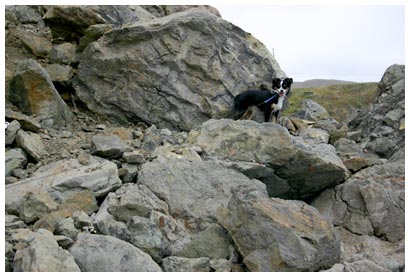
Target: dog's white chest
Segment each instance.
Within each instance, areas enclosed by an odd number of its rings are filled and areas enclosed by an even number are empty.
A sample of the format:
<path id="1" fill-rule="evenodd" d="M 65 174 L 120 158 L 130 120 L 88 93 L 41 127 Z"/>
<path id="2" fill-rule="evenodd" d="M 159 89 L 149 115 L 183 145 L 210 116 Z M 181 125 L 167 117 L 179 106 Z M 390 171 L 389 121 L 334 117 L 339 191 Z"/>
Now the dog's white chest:
<path id="1" fill-rule="evenodd" d="M 282 109 L 283 103 L 285 98 L 286 97 L 282 96 L 280 98 L 279 96 L 278 102 L 275 106 L 274 110 L 272 111 L 276 112 Z"/>

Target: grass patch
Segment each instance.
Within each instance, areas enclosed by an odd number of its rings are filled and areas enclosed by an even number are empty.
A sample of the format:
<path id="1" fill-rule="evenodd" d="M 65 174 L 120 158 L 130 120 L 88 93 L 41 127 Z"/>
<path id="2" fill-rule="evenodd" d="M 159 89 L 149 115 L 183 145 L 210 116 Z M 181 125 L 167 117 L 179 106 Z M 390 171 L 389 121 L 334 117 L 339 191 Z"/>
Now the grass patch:
<path id="1" fill-rule="evenodd" d="M 306 99 L 310 99 L 320 104 L 328 111 L 330 115 L 338 121 L 342 123 L 349 113 L 350 108 L 355 108 L 360 109 L 365 107 L 371 103 L 374 103 L 377 91 L 378 83 L 357 83 L 353 84 L 342 84 L 326 86 L 314 88 L 293 88 L 291 97 L 289 99 L 289 105 L 282 115 L 288 116 L 302 109 L 302 102 Z"/>

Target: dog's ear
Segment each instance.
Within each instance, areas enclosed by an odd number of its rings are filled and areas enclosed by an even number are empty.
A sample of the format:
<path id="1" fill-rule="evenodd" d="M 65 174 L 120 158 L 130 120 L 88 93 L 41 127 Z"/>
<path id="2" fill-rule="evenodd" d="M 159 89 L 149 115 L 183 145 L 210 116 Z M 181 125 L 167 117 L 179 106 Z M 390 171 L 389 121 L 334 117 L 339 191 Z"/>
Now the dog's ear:
<path id="1" fill-rule="evenodd" d="M 272 83 L 272 87 L 276 87 L 280 84 L 281 80 L 280 78 L 273 78 Z"/>
<path id="2" fill-rule="evenodd" d="M 294 83 L 293 82 L 293 78 L 286 78 L 289 80 L 290 84 Z"/>

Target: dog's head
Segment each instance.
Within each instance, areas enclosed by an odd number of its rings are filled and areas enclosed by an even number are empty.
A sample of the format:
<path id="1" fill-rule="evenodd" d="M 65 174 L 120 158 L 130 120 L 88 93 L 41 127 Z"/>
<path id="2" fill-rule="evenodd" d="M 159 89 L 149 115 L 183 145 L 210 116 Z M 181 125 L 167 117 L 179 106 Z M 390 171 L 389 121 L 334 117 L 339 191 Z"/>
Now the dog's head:
<path id="1" fill-rule="evenodd" d="M 272 81 L 272 90 L 277 93 L 281 96 L 286 96 L 290 90 L 291 84 L 293 83 L 293 79 L 291 78 L 279 79 L 281 78 L 274 78 Z"/>

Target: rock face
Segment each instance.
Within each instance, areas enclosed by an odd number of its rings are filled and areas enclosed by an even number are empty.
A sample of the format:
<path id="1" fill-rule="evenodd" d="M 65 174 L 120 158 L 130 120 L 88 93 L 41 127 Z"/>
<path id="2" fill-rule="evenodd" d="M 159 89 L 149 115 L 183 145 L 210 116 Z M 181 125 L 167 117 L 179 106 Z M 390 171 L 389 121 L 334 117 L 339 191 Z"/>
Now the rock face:
<path id="1" fill-rule="evenodd" d="M 228 116 L 231 112 L 233 96 L 252 86 L 259 86 L 260 82 L 270 83 L 273 75 L 284 75 L 269 52 L 260 42 L 237 27 L 202 9 L 189 9 L 169 16 L 131 25 L 105 34 L 100 40 L 89 45 L 83 53 L 79 67 L 78 81 L 75 87 L 78 96 L 90 110 L 106 115 L 123 122 L 139 120 L 162 127 L 183 130 L 189 130 L 210 118 Z"/>
<path id="2" fill-rule="evenodd" d="M 356 140 L 367 149 L 374 153 L 386 158 L 390 158 L 397 153 L 404 153 L 404 136 L 405 128 L 404 124 L 405 112 L 405 65 L 392 65 L 385 72 L 379 84 L 378 91 L 378 95 L 375 103 L 369 108 L 362 111 L 349 125 L 351 132 L 357 131 L 360 135 Z"/>
<path id="3" fill-rule="evenodd" d="M 86 233 L 81 233 L 78 237 L 74 245 L 70 248 L 70 252 L 83 272 L 158 272 L 162 269 L 154 262 L 150 256 L 132 245 L 116 238 L 108 236 L 94 235 Z"/>
<path id="4" fill-rule="evenodd" d="M 26 248 L 17 251 L 14 260 L 14 272 L 64 272 L 79 272 L 80 269 L 75 262 L 74 259 L 67 250 L 62 249 L 55 240 L 51 232 L 42 229 L 35 233 L 33 233 L 33 237 Z"/>
<path id="5" fill-rule="evenodd" d="M 346 182 L 334 188 L 323 192 L 321 196 L 315 199 L 313 205 L 330 218 L 335 225 L 340 225 L 356 234 L 369 235 L 374 235 L 385 239 L 392 242 L 397 242 L 404 238 L 404 164 L 400 162 L 377 165 L 363 170 L 355 174 Z"/>
<path id="6" fill-rule="evenodd" d="M 34 60 L 25 60 L 20 63 L 16 73 L 10 83 L 11 89 L 10 100 L 22 110 L 25 114 L 37 116 L 43 127 L 60 127 L 69 124 L 71 121 L 72 114 L 56 90 L 46 70 Z"/>
<path id="7" fill-rule="evenodd" d="M 405 267 L 404 66 L 395 65 L 389 68 L 380 83 L 378 101 L 353 122 L 349 131 L 347 124 L 338 124 L 319 103 L 304 101 L 302 110 L 289 117 L 281 117 L 280 124 L 220 119 L 230 115 L 233 97 L 244 89 L 269 87 L 272 76 L 285 76 L 265 47 L 249 34 L 220 18 L 219 11 L 209 6 L 22 6 L 6 6 L 5 15 L 6 46 L 5 235 L 5 271 L 164 271 L 186 272 L 241 271 L 404 271 Z M 118 120 L 109 122 L 107 115 Z"/>
<path id="8" fill-rule="evenodd" d="M 294 198 L 304 198 L 329 186 L 335 185 L 345 179 L 346 169 L 332 146 L 325 144 L 307 144 L 302 139 L 290 136 L 285 128 L 273 123 L 259 123 L 252 121 L 235 121 L 224 119 L 226 120 L 209 120 L 200 127 L 190 133 L 190 141 L 198 145 L 209 154 L 220 158 L 248 162 L 252 161 L 268 165 L 274 169 L 276 175 L 283 179 L 287 180 L 288 184 L 283 184 L 270 194 L 271 197 Z"/>
<path id="9" fill-rule="evenodd" d="M 262 197 L 256 193 L 245 195 L 236 194 L 229 203 L 229 207 L 218 211 L 218 218 L 221 223 L 228 231 L 243 257 L 245 265 L 252 271 L 314 271 L 319 269 L 328 268 L 340 261 L 340 244 L 332 227 L 315 209 L 300 201 L 293 201 Z"/>
<path id="10" fill-rule="evenodd" d="M 106 160 L 105 162 L 92 164 L 88 166 L 84 166 L 77 169 L 66 170 L 55 174 L 46 174 L 42 176 L 29 178 L 23 181 L 14 183 L 6 186 L 6 193 L 8 197 L 6 201 L 6 210 L 17 210 L 22 203 L 25 194 L 31 192 L 47 192 L 60 202 L 63 202 L 73 194 L 81 190 L 89 190 L 93 192 L 97 198 L 106 194 L 110 191 L 120 186 L 121 182 L 118 177 L 118 171 L 116 165 Z"/>

